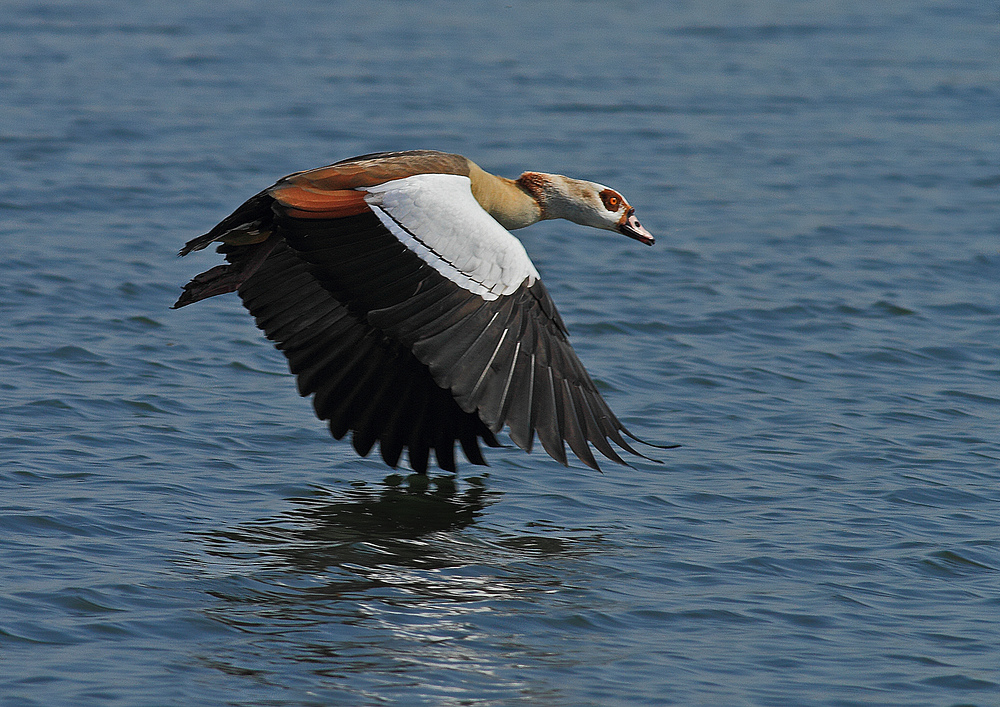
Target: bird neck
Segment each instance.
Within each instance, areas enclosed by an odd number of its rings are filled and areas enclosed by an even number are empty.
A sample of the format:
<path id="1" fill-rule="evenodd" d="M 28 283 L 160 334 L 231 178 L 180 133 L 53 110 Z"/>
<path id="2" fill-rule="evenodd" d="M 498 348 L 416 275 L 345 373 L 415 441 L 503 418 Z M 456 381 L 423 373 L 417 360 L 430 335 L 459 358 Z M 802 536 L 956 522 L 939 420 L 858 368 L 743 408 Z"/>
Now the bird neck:
<path id="1" fill-rule="evenodd" d="M 592 205 L 588 202 L 587 195 L 588 190 L 592 191 L 597 185 L 556 174 L 524 172 L 516 183 L 529 194 L 538 203 L 541 213 L 540 220 L 561 218 L 583 225 L 603 227 L 603 224 L 594 222 Z"/>
<path id="2" fill-rule="evenodd" d="M 503 226 L 508 229 L 518 229 L 533 224 L 546 217 L 538 194 L 520 180 L 516 181 L 488 173 L 470 161 L 469 166 L 473 195 L 481 206 Z"/>

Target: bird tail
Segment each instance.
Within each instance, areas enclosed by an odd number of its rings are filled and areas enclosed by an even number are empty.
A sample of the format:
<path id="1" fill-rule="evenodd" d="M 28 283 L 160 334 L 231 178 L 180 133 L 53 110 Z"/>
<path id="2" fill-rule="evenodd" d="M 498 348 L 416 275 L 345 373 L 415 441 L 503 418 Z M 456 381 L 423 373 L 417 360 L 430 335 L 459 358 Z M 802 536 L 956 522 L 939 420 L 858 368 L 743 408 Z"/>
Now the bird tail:
<path id="1" fill-rule="evenodd" d="M 205 248 L 213 242 L 220 242 L 219 251 L 225 253 L 229 264 L 216 266 L 194 277 L 183 289 L 183 293 L 171 308 L 176 309 L 213 296 L 234 291 L 259 268 L 280 239 L 275 233 L 272 208 L 274 201 L 266 192 L 261 192 L 247 201 L 207 233 L 187 242 L 179 253 L 180 257 Z"/>

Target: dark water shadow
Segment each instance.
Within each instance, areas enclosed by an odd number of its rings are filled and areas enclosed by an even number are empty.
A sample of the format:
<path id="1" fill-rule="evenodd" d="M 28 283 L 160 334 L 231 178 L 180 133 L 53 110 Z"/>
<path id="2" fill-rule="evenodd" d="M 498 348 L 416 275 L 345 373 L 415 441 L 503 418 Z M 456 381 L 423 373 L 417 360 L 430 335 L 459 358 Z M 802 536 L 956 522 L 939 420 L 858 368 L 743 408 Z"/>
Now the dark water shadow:
<path id="1" fill-rule="evenodd" d="M 512 533 L 489 527 L 473 528 L 488 507 L 502 496 L 488 487 L 488 475 L 461 478 L 391 475 L 377 485 L 358 482 L 346 488 L 315 487 L 310 495 L 287 498 L 291 507 L 281 514 L 193 535 L 206 562 L 214 568 L 202 590 L 232 606 L 267 606 L 310 615 L 355 611 L 356 602 L 372 600 L 387 606 L 410 607 L 438 602 L 454 605 L 519 599 L 557 590 L 603 543 L 602 532 L 584 528 L 573 529 L 537 522 L 523 532 Z"/>
<path id="2" fill-rule="evenodd" d="M 416 666 L 443 671 L 450 693 L 460 685 L 480 698 L 494 694 L 493 704 L 505 704 L 528 689 L 549 704 L 564 704 L 558 689 L 543 681 L 525 683 L 524 677 L 496 678 L 510 664 L 549 666 L 556 670 L 576 667 L 579 657 L 538 645 L 509 628 L 498 629 L 505 638 L 496 642 L 497 620 L 546 631 L 550 604 L 543 599 L 560 591 L 565 581 L 585 585 L 591 568 L 577 561 L 601 543 L 599 533 L 535 525 L 522 534 L 475 524 L 502 495 L 489 489 L 487 476 L 466 478 L 391 475 L 378 484 L 357 483 L 345 488 L 315 488 L 309 495 L 287 498 L 290 507 L 280 514 L 193 536 L 210 571 L 201 574 L 198 589 L 207 597 L 203 616 L 229 629 L 224 643 L 193 658 L 207 668 L 241 676 L 253 669 L 253 681 L 281 684 L 295 674 L 346 698 L 336 703 L 353 703 L 358 693 L 390 687 L 410 694 L 417 688 L 410 677 Z M 575 623 L 565 630 L 581 630 Z"/>
<path id="3" fill-rule="evenodd" d="M 568 704 L 547 679 L 526 679 L 520 670 L 508 675 L 508 665 L 537 666 L 540 671 L 575 669 L 581 657 L 537 643 L 501 622 L 547 632 L 548 605 L 543 599 L 561 590 L 564 576 L 557 558 L 573 558 L 575 540 L 550 527 L 515 535 L 476 523 L 502 495 L 489 489 L 487 477 L 427 477 L 390 475 L 379 484 L 356 483 L 348 487 L 314 488 L 310 494 L 286 499 L 290 507 L 277 515 L 194 535 L 201 556 L 197 590 L 206 598 L 201 612 L 211 623 L 225 627 L 225 637 L 193 655 L 192 662 L 256 686 L 308 685 L 331 704 L 361 704 L 371 694 L 417 696 L 420 703 L 442 704 L 442 696 L 468 695 L 470 702 L 489 698 L 489 704 L 512 704 L 529 691 L 547 704 Z M 425 687 L 415 674 L 437 675 Z"/>
<path id="4" fill-rule="evenodd" d="M 378 487 L 359 482 L 346 489 L 315 488 L 310 496 L 288 498 L 292 508 L 280 515 L 198 535 L 207 554 L 229 560 L 252 560 L 259 569 L 293 573 L 338 575 L 355 591 L 383 584 L 377 577 L 389 568 L 435 569 L 469 563 L 466 544 L 450 540 L 449 533 L 469 527 L 501 495 L 487 488 L 487 476 L 462 478 L 391 474 Z"/>

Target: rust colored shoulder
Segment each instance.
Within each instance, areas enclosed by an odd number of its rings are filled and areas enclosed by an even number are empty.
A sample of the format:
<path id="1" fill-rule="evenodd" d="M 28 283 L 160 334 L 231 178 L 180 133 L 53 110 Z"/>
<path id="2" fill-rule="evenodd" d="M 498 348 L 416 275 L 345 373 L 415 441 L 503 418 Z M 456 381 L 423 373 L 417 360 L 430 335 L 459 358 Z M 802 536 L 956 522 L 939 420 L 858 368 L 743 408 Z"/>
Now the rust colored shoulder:
<path id="1" fill-rule="evenodd" d="M 359 214 L 369 210 L 364 200 L 364 194 L 356 189 L 372 186 L 418 174 L 437 173 L 469 175 L 469 160 L 459 155 L 423 150 L 404 152 L 377 153 L 347 159 L 332 165 L 289 175 L 279 181 L 266 192 L 286 209 L 285 215 L 295 218 L 324 219 L 338 218 Z"/>
<path id="2" fill-rule="evenodd" d="M 364 192 L 351 189 L 327 190 L 292 184 L 282 184 L 271 188 L 270 193 L 277 203 L 284 207 L 284 215 L 295 218 L 320 219 L 341 218 L 360 214 L 370 210 L 364 199 Z"/>
<path id="3" fill-rule="evenodd" d="M 351 158 L 331 165 L 290 175 L 279 181 L 272 190 L 291 185 L 324 191 L 354 189 L 377 185 L 389 181 L 419 174 L 438 173 L 468 176 L 470 171 L 469 162 L 464 156 L 427 150 L 378 153 Z"/>

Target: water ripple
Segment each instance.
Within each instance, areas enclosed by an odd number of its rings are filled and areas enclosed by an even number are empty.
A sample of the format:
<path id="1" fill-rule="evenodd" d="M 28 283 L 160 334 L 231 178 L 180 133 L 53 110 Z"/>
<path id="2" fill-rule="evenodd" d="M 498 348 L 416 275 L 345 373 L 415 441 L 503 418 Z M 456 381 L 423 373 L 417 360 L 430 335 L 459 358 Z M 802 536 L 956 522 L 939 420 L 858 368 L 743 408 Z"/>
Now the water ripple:
<path id="1" fill-rule="evenodd" d="M 0 374 L 0 528 L 0 692 L 10 704 L 222 704 L 733 705 L 869 705 L 994 704 L 1000 694 L 997 619 L 1000 333 L 996 117 L 1000 102 L 994 12 L 974 3 L 767 4 L 639 3 L 620 13 L 601 3 L 400 4 L 391 12 L 302 0 L 270 5 L 112 4 L 24 2 L 0 19 L 5 117 L 0 130 Z M 550 221 L 520 232 L 572 332 L 572 341 L 612 408 L 639 437 L 684 445 L 651 462 L 596 473 L 511 449 L 490 450 L 491 467 L 421 480 L 334 442 L 296 390 L 286 364 L 232 296 L 170 312 L 180 284 L 218 256 L 175 257 L 178 247 L 280 175 L 363 152 L 415 147 L 458 151 L 509 177 L 529 168 L 563 172 L 622 188 L 659 240 L 648 250 L 608 233 Z"/>

